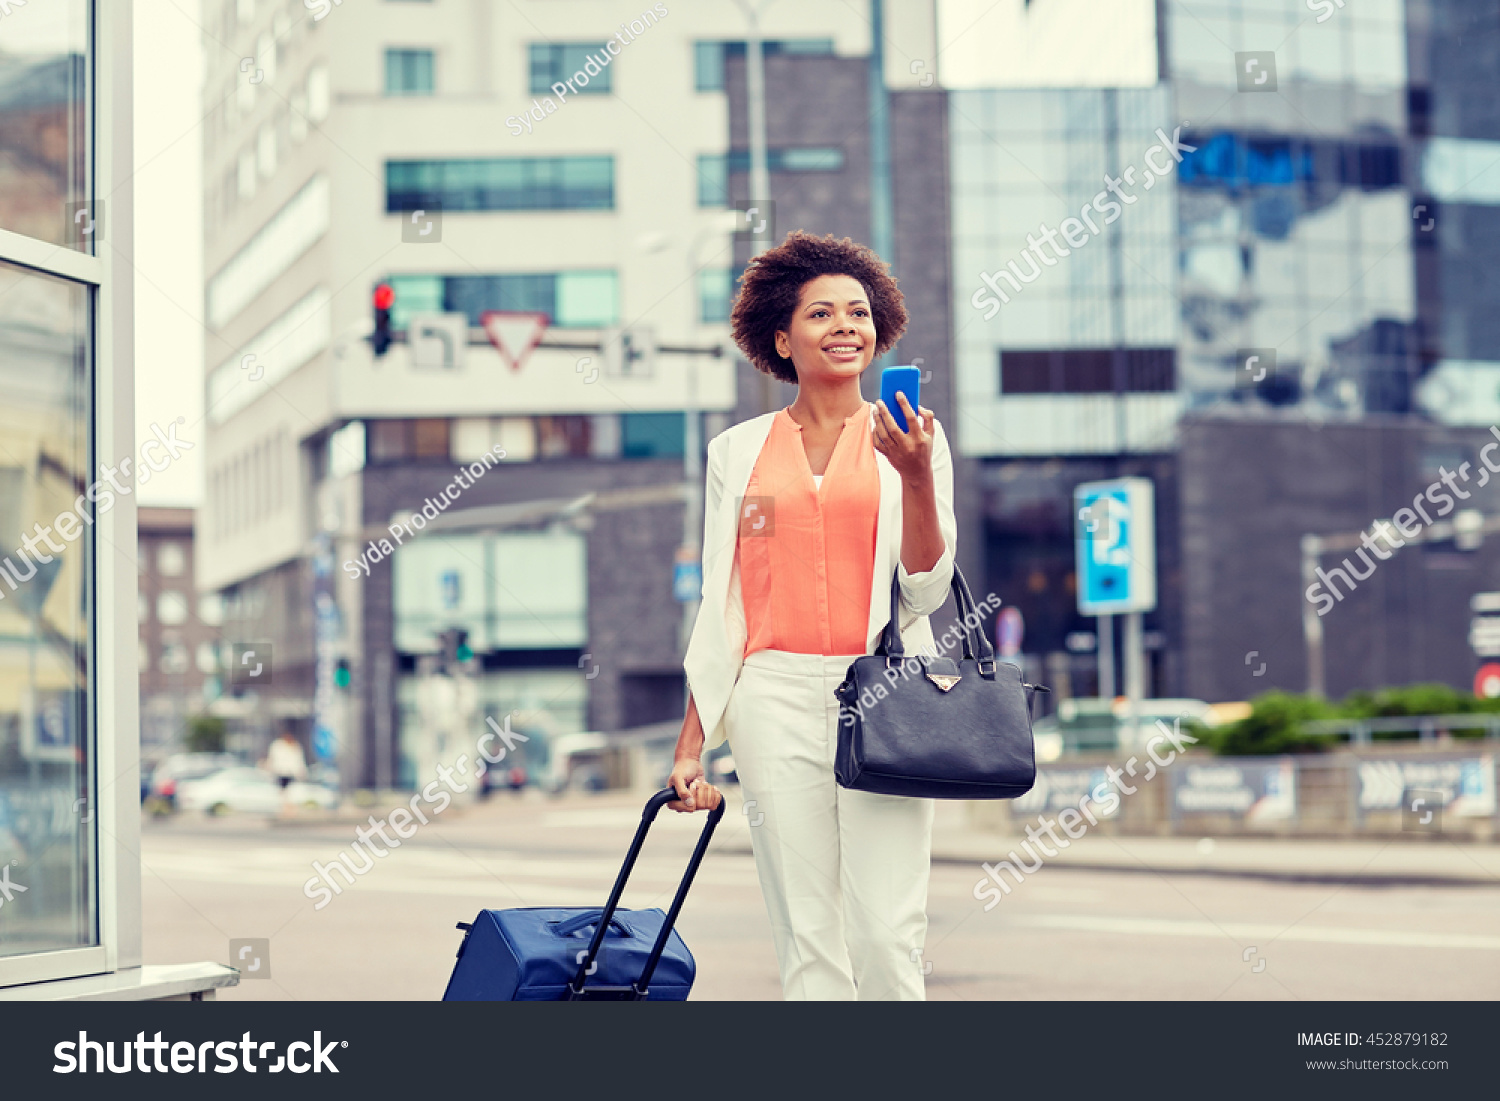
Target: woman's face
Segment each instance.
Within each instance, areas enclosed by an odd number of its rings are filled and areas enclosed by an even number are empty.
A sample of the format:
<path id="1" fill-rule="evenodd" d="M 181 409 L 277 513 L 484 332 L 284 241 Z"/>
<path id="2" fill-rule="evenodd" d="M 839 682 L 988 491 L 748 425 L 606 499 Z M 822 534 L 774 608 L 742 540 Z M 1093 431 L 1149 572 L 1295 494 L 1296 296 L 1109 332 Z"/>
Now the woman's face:
<path id="1" fill-rule="evenodd" d="M 791 359 L 801 382 L 811 379 L 829 382 L 860 375 L 873 360 L 877 338 L 870 302 L 862 285 L 848 275 L 824 275 L 811 280 L 802 287 L 788 330 L 776 332 L 776 346 L 780 354 Z"/>

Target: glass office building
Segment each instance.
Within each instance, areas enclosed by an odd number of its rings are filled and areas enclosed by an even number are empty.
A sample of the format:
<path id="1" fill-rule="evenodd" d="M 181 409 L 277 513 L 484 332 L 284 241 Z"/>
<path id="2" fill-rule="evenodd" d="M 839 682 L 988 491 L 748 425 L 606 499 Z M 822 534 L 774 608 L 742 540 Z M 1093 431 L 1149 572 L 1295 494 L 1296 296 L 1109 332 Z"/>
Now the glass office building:
<path id="1" fill-rule="evenodd" d="M 1155 20 L 1156 78 L 1133 87 L 1006 88 L 1007 73 L 996 68 L 993 87 L 973 78 L 950 93 L 954 304 L 960 451 L 981 460 L 991 587 L 1027 617 L 1027 653 L 1059 658 L 1053 678 L 1071 667 L 1075 694 L 1090 691 L 1094 623 L 1074 611 L 1072 487 L 1083 480 L 1144 475 L 1156 481 L 1160 607 L 1147 619 L 1148 693 L 1173 696 L 1182 689 L 1182 560 L 1177 497 L 1178 426 L 1184 416 L 1209 414 L 1317 424 L 1413 414 L 1424 409 L 1426 375 L 1455 347 L 1481 348 L 1484 310 L 1457 312 L 1446 293 L 1435 299 L 1428 270 L 1455 277 L 1457 252 L 1476 248 L 1447 235 L 1456 216 L 1434 194 L 1452 195 L 1462 176 L 1471 195 L 1485 191 L 1463 167 L 1494 137 L 1475 108 L 1444 112 L 1434 91 L 1431 110 L 1459 141 L 1428 152 L 1413 138 L 1412 113 L 1429 102 L 1412 77 L 1416 20 L 1458 34 L 1453 4 L 1384 0 L 1344 5 L 1299 0 L 1184 0 L 1136 6 L 1143 25 Z M 1442 207 L 1436 235 L 1429 214 Z M 1441 164 L 1447 191 L 1433 180 Z"/>
<path id="2" fill-rule="evenodd" d="M 1175 113 L 1195 151 L 1185 157 L 1178 174 L 1181 387 L 1194 409 L 1229 401 L 1257 406 L 1296 407 L 1309 418 L 1408 413 L 1421 364 L 1413 244 L 1413 197 L 1406 175 L 1407 76 L 1405 23 L 1402 0 L 1314 8 L 1300 0 L 1188 1 L 1168 7 L 1165 60 Z"/>

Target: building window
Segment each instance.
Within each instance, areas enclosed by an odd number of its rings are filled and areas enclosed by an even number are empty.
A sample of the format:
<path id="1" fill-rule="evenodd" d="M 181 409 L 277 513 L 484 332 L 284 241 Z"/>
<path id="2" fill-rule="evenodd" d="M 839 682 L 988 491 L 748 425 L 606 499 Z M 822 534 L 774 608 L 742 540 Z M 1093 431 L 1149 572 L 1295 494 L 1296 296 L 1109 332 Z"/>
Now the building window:
<path id="1" fill-rule="evenodd" d="M 450 438 L 449 431 L 450 423 L 447 419 L 425 418 L 412 421 L 412 452 L 415 458 L 432 458 L 450 460 Z"/>
<path id="2" fill-rule="evenodd" d="M 734 273 L 729 269 L 709 269 L 698 272 L 699 310 L 700 323 L 715 324 L 728 322 L 734 291 Z"/>
<path id="3" fill-rule="evenodd" d="M 367 423 L 368 458 L 371 463 L 391 462 L 403 460 L 409 457 L 411 452 L 408 436 L 408 423 L 403 420 L 372 420 Z"/>
<path id="4" fill-rule="evenodd" d="M 210 326 L 220 328 L 273 282 L 298 258 L 321 237 L 328 227 L 331 215 L 331 195 L 328 178 L 321 174 L 314 177 L 269 220 L 208 282 L 207 299 Z M 250 179 L 254 180 L 254 158 L 248 160 Z"/>
<path id="5" fill-rule="evenodd" d="M 697 159 L 698 206 L 703 207 L 723 207 L 729 203 L 729 173 L 747 173 L 750 169 L 750 155 L 748 150 L 738 149 L 725 154 L 700 154 Z M 837 172 L 843 169 L 845 161 L 844 151 L 837 146 L 772 148 L 767 150 L 767 172 Z"/>
<path id="6" fill-rule="evenodd" d="M 164 542 L 159 547 L 157 553 L 157 569 L 162 576 L 173 577 L 181 576 L 186 568 L 186 556 L 182 545 L 176 542 Z"/>
<path id="7" fill-rule="evenodd" d="M 431 95 L 435 90 L 434 66 L 434 52 L 430 49 L 386 49 L 385 54 L 385 94 L 389 96 L 416 95 Z"/>
<path id="8" fill-rule="evenodd" d="M 725 154 L 700 154 L 697 158 L 697 202 L 700 207 L 726 207 L 729 200 L 727 158 Z"/>
<path id="9" fill-rule="evenodd" d="M 189 612 L 188 600 L 183 593 L 176 591 L 165 591 L 159 594 L 157 601 L 157 617 L 160 623 L 170 626 L 177 626 L 186 622 Z"/>
<path id="10" fill-rule="evenodd" d="M 588 415 L 538 416 L 535 420 L 537 454 L 541 458 L 587 458 L 590 454 L 590 437 L 591 421 Z"/>
<path id="11" fill-rule="evenodd" d="M 841 147 L 832 146 L 828 147 L 774 147 L 767 150 L 767 167 L 769 172 L 794 172 L 839 171 L 844 167 L 844 153 Z M 744 173 L 750 171 L 750 154 L 748 149 L 736 149 L 727 154 L 726 171 L 732 173 Z"/>
<path id="12" fill-rule="evenodd" d="M 565 83 L 579 73 L 585 73 L 587 84 L 575 83 L 566 94 L 608 94 L 611 90 L 611 69 L 608 65 L 609 54 L 603 42 L 589 43 L 531 44 L 529 48 L 530 74 L 530 93 L 541 94 L 551 91 L 554 84 Z M 595 73 L 589 73 L 584 65 L 591 55 L 594 59 Z"/>
<path id="13" fill-rule="evenodd" d="M 730 57 L 745 58 L 747 49 L 744 41 L 729 41 L 711 42 L 694 42 L 694 67 L 695 87 L 696 91 L 723 91 L 725 87 L 725 60 Z M 774 40 L 764 41 L 762 46 L 763 56 L 767 58 L 779 55 L 799 55 L 826 56 L 834 54 L 832 39 L 810 39 Z"/>
<path id="14" fill-rule="evenodd" d="M 547 314 L 555 328 L 598 328 L 616 325 L 618 317 L 618 285 L 615 271 L 581 271 L 557 273 L 471 275 L 392 275 L 385 280 L 396 293 L 390 316 L 393 329 L 404 332 L 414 312 L 461 312 L 467 314 L 471 326 L 479 327 L 483 311 L 492 310 L 540 312 Z"/>
<path id="15" fill-rule="evenodd" d="M 213 627 L 221 626 L 224 618 L 224 603 L 222 597 L 216 593 L 209 593 L 200 597 L 198 601 L 198 618 L 201 623 Z"/>
<path id="16" fill-rule="evenodd" d="M 366 429 L 363 421 L 352 421 L 328 436 L 326 455 L 327 476 L 334 478 L 357 472 L 364 467 L 366 459 Z"/>
<path id="17" fill-rule="evenodd" d="M 440 418 L 375 420 L 367 422 L 368 461 L 373 464 L 395 462 L 416 459 L 451 459 L 450 420 Z"/>
<path id="18" fill-rule="evenodd" d="M 386 161 L 386 212 L 391 213 L 436 208 L 445 212 L 529 210 L 613 210 L 614 157 L 610 156 L 578 156 L 574 157 L 398 161 Z"/>
<path id="19" fill-rule="evenodd" d="M 1115 354 L 1113 349 L 1070 349 L 1035 351 L 1004 351 L 1000 352 L 1001 394 L 1115 393 Z M 1124 350 L 1122 387 L 1119 392 L 1166 392 L 1176 390 L 1175 348 L 1133 348 Z"/>
<path id="20" fill-rule="evenodd" d="M 215 674 L 219 672 L 219 663 L 217 647 L 211 642 L 204 641 L 199 643 L 196 649 L 196 660 L 198 671 L 206 676 Z"/>
<path id="21" fill-rule="evenodd" d="M 3 9 L 6 15 L 17 9 L 13 27 L 5 32 L 4 92 L 0 92 L 0 127 L 6 154 L 7 182 L 0 190 L 0 227 L 55 245 L 91 252 L 91 238 L 80 234 L 69 209 L 88 198 L 83 189 L 89 176 L 86 112 L 90 84 L 84 51 L 91 17 L 83 0 L 59 0 L 48 5 L 49 13 L 41 27 L 14 3 Z"/>
<path id="22" fill-rule="evenodd" d="M 1239 193 L 1255 188 L 1300 185 L 1311 197 L 1341 186 L 1369 192 L 1399 187 L 1402 183 L 1402 147 L 1390 140 L 1355 141 L 1332 139 L 1292 138 L 1223 131 L 1209 135 L 1189 133 L 1182 140 L 1197 147 L 1185 153 L 1178 168 L 1178 180 L 1183 187 L 1208 188 Z"/>
<path id="23" fill-rule="evenodd" d="M 221 423 L 268 391 L 273 384 L 305 363 L 328 345 L 332 335 L 329 290 L 318 286 L 295 303 L 210 372 L 208 378 L 208 415 L 214 423 Z M 244 366 L 247 355 L 260 372 L 261 378 L 252 381 Z"/>
<path id="24" fill-rule="evenodd" d="M 306 90 L 307 104 L 307 116 L 310 121 L 316 123 L 326 118 L 331 106 L 331 87 L 327 67 L 320 64 L 309 71 Z"/>
<path id="25" fill-rule="evenodd" d="M 179 675 L 187 672 L 190 662 L 188 647 L 180 642 L 170 642 L 163 646 L 159 667 L 161 672 L 168 675 Z"/>
<path id="26" fill-rule="evenodd" d="M 500 417 L 495 424 L 495 433 L 497 445 L 505 452 L 505 462 L 530 462 L 536 459 L 538 450 L 536 426 L 532 417 Z"/>
<path id="27" fill-rule="evenodd" d="M 681 413 L 623 413 L 621 417 L 621 455 L 627 458 L 650 458 L 681 457 L 684 453 L 685 423 Z"/>

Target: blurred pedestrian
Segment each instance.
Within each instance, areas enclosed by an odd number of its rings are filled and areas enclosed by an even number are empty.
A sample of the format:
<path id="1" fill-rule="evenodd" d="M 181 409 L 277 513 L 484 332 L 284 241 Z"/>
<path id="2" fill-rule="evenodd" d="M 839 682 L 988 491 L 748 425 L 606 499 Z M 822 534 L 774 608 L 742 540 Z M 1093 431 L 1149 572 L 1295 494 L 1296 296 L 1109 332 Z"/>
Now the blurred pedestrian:
<path id="1" fill-rule="evenodd" d="M 267 753 L 266 768 L 277 780 L 282 792 L 282 807 L 287 807 L 290 802 L 289 786 L 295 781 L 306 781 L 308 773 L 304 751 L 289 729 L 284 727 L 279 737 L 271 743 Z"/>
<path id="2" fill-rule="evenodd" d="M 908 320 L 902 297 L 885 263 L 863 245 L 798 232 L 749 263 L 732 314 L 735 343 L 758 369 L 798 388 L 792 405 L 731 427 L 708 446 L 702 601 L 684 664 L 691 690 L 671 776 L 679 811 L 710 809 L 723 797 L 704 777 L 701 753 L 729 740 L 741 786 L 756 864 L 773 934 L 786 999 L 921 999 L 933 801 L 842 789 L 833 773 L 840 705 L 833 694 L 854 658 L 873 652 L 889 619 L 893 574 L 899 574 L 902 642 L 908 653 L 936 651 L 928 616 L 947 599 L 956 543 L 950 447 L 932 412 L 897 398 L 908 427 L 904 432 L 884 403 L 864 401 L 859 381 L 872 362 L 896 343 Z"/>

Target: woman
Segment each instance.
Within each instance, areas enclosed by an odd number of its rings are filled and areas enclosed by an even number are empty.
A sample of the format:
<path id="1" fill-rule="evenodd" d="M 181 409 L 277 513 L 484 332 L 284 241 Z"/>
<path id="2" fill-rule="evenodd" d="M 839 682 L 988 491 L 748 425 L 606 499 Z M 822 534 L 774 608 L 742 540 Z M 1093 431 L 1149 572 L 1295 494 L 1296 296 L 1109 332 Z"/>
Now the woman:
<path id="1" fill-rule="evenodd" d="M 933 413 L 898 398 L 909 428 L 903 432 L 883 402 L 864 402 L 859 380 L 874 358 L 896 344 L 907 322 L 902 295 L 879 257 L 850 241 L 795 233 L 747 267 L 732 315 L 735 342 L 757 368 L 799 388 L 791 406 L 735 425 L 708 446 L 703 599 L 684 664 L 691 690 L 671 776 L 678 811 L 709 810 L 722 796 L 704 780 L 701 752 L 728 740 L 734 752 L 759 877 L 772 926 L 784 995 L 789 999 L 922 999 L 932 802 L 842 789 L 833 776 L 839 711 L 833 692 L 856 656 L 873 652 L 888 621 L 893 573 L 900 578 L 902 639 L 908 653 L 935 650 L 927 615 L 941 606 L 949 589 L 956 543 L 950 451 Z"/>

